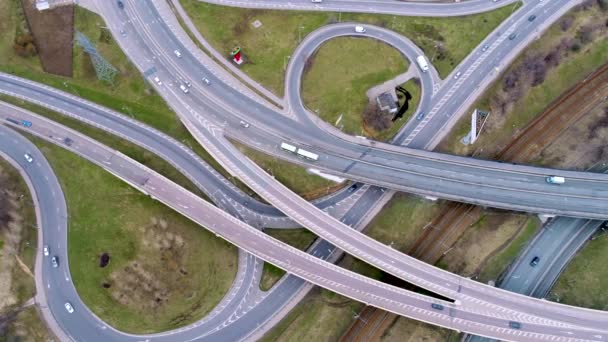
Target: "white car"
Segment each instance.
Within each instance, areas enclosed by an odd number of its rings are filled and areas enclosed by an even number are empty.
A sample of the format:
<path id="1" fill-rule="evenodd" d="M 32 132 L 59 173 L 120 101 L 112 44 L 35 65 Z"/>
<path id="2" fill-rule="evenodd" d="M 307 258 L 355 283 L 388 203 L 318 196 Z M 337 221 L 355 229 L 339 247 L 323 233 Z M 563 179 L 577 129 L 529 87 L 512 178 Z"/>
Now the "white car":
<path id="1" fill-rule="evenodd" d="M 454 75 L 454 79 L 458 79 L 461 74 L 460 70 L 459 72 L 458 72 Z"/>
<path id="2" fill-rule="evenodd" d="M 187 94 L 188 92 L 189 94 L 189 91 L 187 87 L 183 84 L 179 84 L 181 85 L 179 86 L 182 91 Z"/>
<path id="3" fill-rule="evenodd" d="M 159 86 L 163 84 L 162 83 L 158 76 L 155 76 L 153 79 L 155 83 L 157 83 Z"/>
<path id="4" fill-rule="evenodd" d="M 202 77 L 203 82 L 207 85 L 210 85 L 210 81 L 209 79 L 204 77 L 203 79 Z"/>
<path id="5" fill-rule="evenodd" d="M 362 26 L 355 26 L 355 32 L 358 33 L 365 33 L 366 31 L 364 27 Z"/>
<path id="6" fill-rule="evenodd" d="M 44 256 L 49 256 L 50 252 L 48 245 L 45 245 L 43 248 L 43 252 Z"/>
<path id="7" fill-rule="evenodd" d="M 25 154 L 24 155 L 25 160 L 29 163 L 32 163 L 33 162 L 33 158 L 27 153 Z"/>
<path id="8" fill-rule="evenodd" d="M 64 306 L 69 313 L 73 313 L 74 311 L 73 307 L 72 307 L 71 303 L 67 302 L 64 305 Z"/>
<path id="9" fill-rule="evenodd" d="M 312 3 L 322 3 L 322 0 L 312 0 Z"/>
<path id="10" fill-rule="evenodd" d="M 247 128 L 251 125 L 250 124 L 242 120 L 240 120 L 240 125 L 245 128 Z"/>
<path id="11" fill-rule="evenodd" d="M 182 56 L 182 55 L 180 51 L 176 49 L 175 51 L 174 49 L 174 54 L 179 58 L 183 57 Z"/>

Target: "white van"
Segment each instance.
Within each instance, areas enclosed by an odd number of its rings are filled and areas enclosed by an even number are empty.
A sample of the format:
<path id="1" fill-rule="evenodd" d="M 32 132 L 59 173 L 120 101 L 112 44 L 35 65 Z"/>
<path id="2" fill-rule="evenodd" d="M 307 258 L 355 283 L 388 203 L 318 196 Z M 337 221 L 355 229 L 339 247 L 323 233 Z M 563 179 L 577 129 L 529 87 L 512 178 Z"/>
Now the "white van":
<path id="1" fill-rule="evenodd" d="M 418 65 L 423 72 L 425 72 L 429 70 L 429 66 L 424 56 L 420 55 L 416 58 L 416 61 Z"/>
<path id="2" fill-rule="evenodd" d="M 564 177 L 556 176 L 549 176 L 547 177 L 546 178 L 546 182 L 552 184 L 563 184 L 565 183 L 565 179 Z"/>
<path id="3" fill-rule="evenodd" d="M 362 26 L 355 26 L 355 32 L 358 33 L 365 33 L 366 31 L 364 27 Z"/>

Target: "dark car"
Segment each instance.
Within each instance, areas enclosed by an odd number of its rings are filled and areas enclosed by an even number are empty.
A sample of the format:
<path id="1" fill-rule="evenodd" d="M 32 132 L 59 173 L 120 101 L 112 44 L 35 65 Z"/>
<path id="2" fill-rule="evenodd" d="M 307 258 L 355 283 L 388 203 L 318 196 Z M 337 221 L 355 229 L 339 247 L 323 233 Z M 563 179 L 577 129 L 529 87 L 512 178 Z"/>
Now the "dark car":
<path id="1" fill-rule="evenodd" d="M 531 260 L 530 265 L 530 266 L 534 267 L 539 264 L 540 258 L 537 256 L 536 256 Z"/>
<path id="2" fill-rule="evenodd" d="M 433 309 L 438 310 L 442 310 L 444 309 L 443 305 L 440 304 L 432 303 L 431 306 Z"/>
<path id="3" fill-rule="evenodd" d="M 52 267 L 57 268 L 59 266 L 58 263 L 58 258 L 57 256 L 53 256 L 51 259 L 51 261 Z"/>
<path id="4" fill-rule="evenodd" d="M 528 17 L 528 21 L 531 22 L 535 20 L 536 19 L 536 15 L 531 15 Z"/>
<path id="5" fill-rule="evenodd" d="M 124 9 L 124 3 L 122 1 L 118 0 L 117 2 L 117 6 L 121 9 Z"/>
<path id="6" fill-rule="evenodd" d="M 512 40 L 516 38 L 517 37 L 517 33 L 513 33 L 509 36 L 509 40 Z"/>
<path id="7" fill-rule="evenodd" d="M 358 184 L 353 184 L 353 185 L 349 187 L 348 192 L 352 192 L 356 190 L 358 188 Z"/>
<path id="8" fill-rule="evenodd" d="M 510 321 L 509 323 L 509 327 L 513 329 L 519 329 L 521 328 L 521 324 L 518 322 Z"/>

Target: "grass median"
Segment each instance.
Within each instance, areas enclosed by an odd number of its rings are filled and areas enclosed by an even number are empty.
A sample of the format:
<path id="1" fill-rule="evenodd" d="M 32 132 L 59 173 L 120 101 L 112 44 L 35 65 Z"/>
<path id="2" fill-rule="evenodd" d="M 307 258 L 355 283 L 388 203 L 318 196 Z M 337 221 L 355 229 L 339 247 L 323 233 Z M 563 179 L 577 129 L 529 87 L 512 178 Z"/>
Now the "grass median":
<path id="1" fill-rule="evenodd" d="M 72 279 L 81 298 L 92 311 L 109 324 L 121 330 L 136 333 L 152 333 L 178 328 L 200 319 L 217 305 L 231 285 L 237 271 L 237 252 L 236 248 L 168 208 L 137 191 L 100 168 L 61 148 L 32 137 L 51 164 L 59 179 L 67 200 L 69 220 L 68 240 L 70 267 Z M 102 260 L 109 257 L 107 264 Z"/>

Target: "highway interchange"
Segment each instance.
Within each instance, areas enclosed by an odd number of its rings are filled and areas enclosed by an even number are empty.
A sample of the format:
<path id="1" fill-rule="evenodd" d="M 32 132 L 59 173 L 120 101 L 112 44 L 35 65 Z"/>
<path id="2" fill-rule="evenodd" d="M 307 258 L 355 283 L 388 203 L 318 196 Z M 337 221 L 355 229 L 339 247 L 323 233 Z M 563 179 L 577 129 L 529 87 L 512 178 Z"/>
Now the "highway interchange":
<path id="1" fill-rule="evenodd" d="M 228 170 L 233 172 L 244 180 L 249 180 L 248 185 L 258 185 L 252 187 L 261 192 L 260 194 L 281 210 L 289 214 L 292 218 L 310 228 L 315 225 L 319 227 L 315 232 L 321 232 L 322 228 L 329 232 L 329 228 L 323 228 L 323 225 L 330 224 L 335 224 L 339 225 L 340 224 L 330 220 L 325 220 L 325 218 L 317 222 L 310 222 L 310 218 L 302 217 L 296 212 L 294 212 L 294 208 L 300 209 L 307 208 L 307 204 L 303 204 L 301 200 L 294 199 L 290 197 L 285 196 L 279 199 L 279 203 L 277 203 L 275 198 L 274 201 L 268 199 L 283 194 L 291 194 L 289 192 L 267 179 L 268 177 L 256 170 L 255 166 L 249 165 L 237 165 L 234 159 L 239 157 L 239 154 L 228 146 L 221 136 L 214 136 L 213 134 L 205 136 L 205 131 L 222 135 L 224 131 L 229 135 L 234 134 L 235 133 L 230 131 L 236 129 L 243 131 L 238 126 L 233 124 L 223 125 L 223 120 L 232 116 L 227 113 L 220 119 L 213 112 L 214 109 L 219 111 L 222 110 L 226 110 L 225 105 L 217 102 L 217 98 L 214 99 L 205 97 L 207 90 L 203 88 L 201 94 L 197 94 L 196 98 L 193 100 L 194 96 L 191 96 L 184 99 L 178 90 L 168 88 L 166 89 L 161 89 L 161 93 L 182 117 L 182 119 L 185 123 L 194 133 L 195 137 L 201 141 L 205 147 L 214 152 L 217 159 L 224 163 Z M 156 65 L 159 74 L 162 74 L 165 79 L 169 79 L 175 76 L 171 75 L 179 74 L 183 75 L 188 74 L 184 71 L 181 71 L 179 68 L 182 64 L 180 60 L 180 65 L 176 65 L 174 61 L 170 58 L 173 46 L 168 48 L 164 48 L 164 52 L 157 57 L 160 58 L 167 59 L 166 64 L 177 69 L 170 69 L 163 74 L 161 70 L 160 65 Z M 246 133 L 253 132 L 251 134 L 259 141 L 263 141 L 264 133 L 268 133 L 271 127 L 263 127 L 262 129 L 257 127 L 267 124 L 267 119 L 265 119 L 261 110 L 264 107 L 257 107 L 260 111 L 253 110 L 250 114 L 261 114 L 258 116 L 253 116 L 258 121 L 254 121 L 253 127 Z M 374 162 L 381 162 L 375 159 L 387 158 L 385 156 L 392 156 L 388 158 L 403 158 L 403 150 L 394 150 L 400 154 L 389 153 L 386 151 L 379 150 L 370 146 L 356 146 L 361 154 L 368 150 L 378 153 L 378 156 L 374 156 Z M 403 263 L 402 267 L 406 268 L 408 267 L 407 262 L 414 262 L 411 260 L 399 260 L 403 257 L 397 255 L 394 251 L 388 251 L 383 245 L 379 255 L 382 260 L 388 260 L 384 257 Z M 298 118 L 303 118 L 308 114 L 302 111 L 298 112 L 302 107 L 293 105 L 299 101 L 299 96 L 297 96 L 294 101 L 289 101 L 290 105 L 288 108 L 293 109 Z M 266 139 L 265 143 L 274 154 L 279 155 L 284 158 L 289 158 L 289 156 L 281 155 L 276 148 L 278 139 Z M 340 153 L 351 153 L 349 149 L 352 143 L 343 143 L 348 140 L 339 140 L 334 137 L 332 141 L 341 143 L 336 145 L 344 149 L 344 151 L 341 150 Z M 565 173 L 570 177 L 595 178 L 596 181 L 604 183 L 603 182 L 605 178 L 592 176 L 586 174 L 574 173 Z M 137 51 L 128 51 L 136 49 L 129 49 L 125 48 L 130 58 L 139 66 L 142 71 L 146 70 L 145 67 L 138 63 Z M 229 104 L 232 106 L 237 105 L 247 106 L 253 104 L 250 102 L 256 96 L 245 99 L 238 99 Z M 161 35 L 169 33 L 168 32 L 165 27 L 159 21 L 156 25 L 151 25 L 150 28 L 156 28 L 156 26 L 160 26 L 158 31 L 159 37 L 164 37 Z M 196 101 L 199 97 L 208 99 L 215 104 L 217 104 L 214 108 L 210 108 L 200 101 Z M 213 79 L 213 90 L 224 93 L 226 89 L 217 90 L 222 83 L 219 79 Z M 115 14 L 116 8 L 108 8 L 108 12 L 102 11 L 102 12 L 108 21 L 107 16 L 117 15 Z M 379 257 L 376 257 L 377 263 L 385 268 L 390 269 L 395 266 L 387 265 L 385 261 L 378 261 Z M 454 295 L 454 292 L 444 288 L 441 290 L 434 288 L 437 293 L 451 294 Z M 139 11 L 130 12 L 135 19 L 138 13 L 147 13 L 145 12 L 151 8 L 143 8 Z M 277 189 L 276 193 L 264 193 L 262 186 L 273 190 L 273 186 Z M 402 277 L 406 278 L 409 277 L 408 272 L 403 273 L 403 270 L 397 269 L 393 269 L 392 271 L 397 273 L 401 272 Z M 315 133 L 311 130 L 308 131 L 313 132 L 315 136 L 321 137 L 324 139 L 329 136 L 324 132 Z M 149 31 L 147 36 L 152 42 L 149 46 L 153 46 L 158 43 L 154 43 L 152 31 Z M 543 170 L 539 170 L 535 177 L 543 179 L 538 175 L 545 175 L 550 171 Z M 356 255 L 357 253 L 356 248 L 348 248 L 344 245 L 342 245 L 343 249 L 347 250 Z M 186 54 L 183 65 L 184 64 L 191 64 L 194 69 L 196 61 L 185 61 L 189 54 Z M 592 317 L 585 315 L 580 316 L 586 316 L 590 320 L 583 324 L 595 324 Z M 508 167 L 514 170 L 524 170 L 523 167 L 509 166 Z M 248 170 L 251 174 L 238 173 L 238 170 Z M 282 203 L 294 202 L 291 206 L 281 206 Z M 391 163 L 395 162 L 404 163 L 402 160 L 391 159 Z M 355 245 L 360 242 L 353 240 L 350 243 L 351 246 Z M 145 25 L 142 25 L 140 29 L 143 33 L 146 31 Z M 595 193 L 595 192 L 590 195 L 597 196 L 602 196 L 601 192 Z M 523 14 L 519 15 L 521 20 L 527 14 L 524 10 Z M 296 81 L 294 84 L 299 84 L 299 75 L 296 75 Z M 477 286 L 472 284 L 466 284 L 472 286 L 474 293 Z M 401 189 L 393 184 L 386 184 L 389 186 L 399 189 Z M 107 3 L 104 5 L 100 5 L 100 7 L 106 6 L 109 7 L 113 4 Z M 545 191 L 546 186 L 543 182 L 541 191 Z M 458 95 L 453 95 L 456 92 L 452 92 L 452 98 L 458 98 Z M 551 3 L 555 3 L 558 8 L 560 4 L 556 1 L 552 1 Z M 204 113 L 205 116 L 204 120 L 198 113 Z M 569 309 L 562 308 L 564 313 L 569 312 Z M 156 42 L 164 41 L 162 38 L 157 38 Z M 345 240 L 349 238 L 348 236 L 343 236 L 341 240 Z M 291 63 L 296 63 L 297 58 L 293 58 Z M 505 329 L 510 334 L 514 332 L 510 329 Z M 441 94 L 441 89 L 447 89 L 445 86 L 439 90 L 438 94 Z M 231 122 L 235 122 L 237 118 L 232 117 Z M 133 5 L 139 5 L 146 6 L 148 5 L 139 3 Z M 171 40 L 165 40 L 166 41 L 170 41 L 176 37 L 167 37 Z M 355 177 L 351 177 L 351 173 L 349 172 L 349 178 L 358 179 Z M 336 26 L 336 30 L 341 29 L 340 25 Z M 117 26 L 113 26 L 113 29 L 116 33 Z M 327 165 L 327 169 L 331 170 L 331 165 Z M 294 78 L 287 77 L 288 82 Z M 468 299 L 462 297 L 463 303 Z M 525 334 L 525 332 L 517 331 L 514 333 L 521 333 Z M 332 33 L 331 29 L 328 29 L 330 36 Z M 136 46 L 139 42 L 135 44 L 130 44 L 130 46 Z M 145 57 L 138 61 L 146 61 Z M 417 153 L 414 151 L 408 151 L 408 153 Z M 435 284 L 428 284 L 426 285 L 431 287 Z M 128 32 L 134 32 L 137 30 L 133 29 Z M 529 27 L 531 33 L 535 29 L 530 28 Z M 136 35 L 134 33 L 129 35 L 129 37 Z M 433 115 L 429 115 L 429 119 L 432 119 Z M 309 212 L 314 213 L 316 209 L 312 210 Z M 546 20 L 550 19 L 548 15 L 545 19 Z M 479 162 L 481 167 L 484 162 Z M 364 243 L 372 243 L 374 242 L 367 241 Z M 513 309 L 513 305 L 506 305 L 506 307 L 511 306 Z M 131 6 L 127 6 L 127 10 L 129 10 Z M 586 211 L 584 215 L 590 215 Z M 430 271 L 429 275 L 436 271 Z M 232 158 L 227 158 L 226 156 L 232 156 Z M 329 233 L 325 236 L 331 237 Z M 460 279 L 458 279 L 458 284 L 460 285 Z M 212 72 L 205 72 L 210 75 Z M 256 132 L 257 129 L 260 129 L 260 132 Z M 509 296 L 512 299 L 517 297 Z M 340 34 L 337 30 L 335 34 Z M 373 31 L 369 34 L 373 36 Z M 465 87 L 461 83 L 459 86 Z M 449 93 L 452 88 L 445 93 Z M 215 120 L 215 124 L 210 121 Z M 298 137 L 294 131 L 294 136 Z M 490 336 L 497 336 L 495 335 L 487 334 Z M 319 146 L 324 144 L 322 141 Z M 472 65 L 476 63 L 473 60 Z M 445 100 L 444 104 L 449 102 Z M 366 181 L 369 179 L 360 179 Z M 471 330 L 463 329 L 462 330 L 470 331 Z M 349 171 L 353 170 L 352 166 Z M 516 23 L 518 19 L 514 19 Z M 331 154 L 327 151 L 327 155 Z M 253 173 L 255 177 L 251 177 Z M 576 189 L 572 189 L 572 191 L 576 191 Z M 480 293 L 476 293 L 476 295 L 480 295 Z M 495 334 L 499 332 L 491 332 Z M 518 337 L 510 337 L 514 339 Z M 377 33 L 380 33 L 379 28 Z M 290 67 L 295 64 L 290 64 Z M 434 121 L 439 123 L 439 120 Z M 259 148 L 259 145 L 254 147 Z M 156 45 L 160 48 L 162 46 Z M 521 180 L 519 178 L 516 182 Z M 322 236 L 325 234 L 318 234 Z M 520 334 L 518 336 L 523 338 Z M 550 313 L 547 317 L 551 316 Z M 143 42 L 146 39 L 142 39 Z M 529 185 L 529 182 L 525 184 Z M 274 261 L 278 263 L 280 261 Z M 603 329 L 599 329 L 601 332 Z M 591 338 L 588 335 L 587 338 Z M 583 319 L 581 322 L 586 320 Z M 482 64 L 477 64 L 478 66 Z M 289 132 L 291 137 L 291 132 Z"/>

